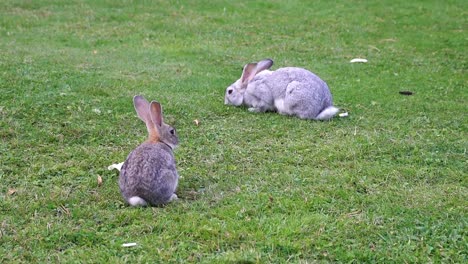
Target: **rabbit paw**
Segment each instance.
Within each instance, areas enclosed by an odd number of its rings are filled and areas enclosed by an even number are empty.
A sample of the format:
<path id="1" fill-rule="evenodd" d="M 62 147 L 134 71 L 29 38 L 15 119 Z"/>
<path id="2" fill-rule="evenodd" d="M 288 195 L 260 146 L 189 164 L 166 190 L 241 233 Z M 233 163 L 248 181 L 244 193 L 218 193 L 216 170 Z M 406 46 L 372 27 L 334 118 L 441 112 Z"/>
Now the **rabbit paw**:
<path id="1" fill-rule="evenodd" d="M 178 197 L 175 193 L 173 194 L 172 195 L 169 200 L 169 201 L 173 201 L 178 200 Z"/>
<path id="2" fill-rule="evenodd" d="M 248 108 L 248 111 L 253 112 L 258 112 L 256 113 L 261 112 L 261 109 L 260 108 L 250 107 L 252 108 Z"/>

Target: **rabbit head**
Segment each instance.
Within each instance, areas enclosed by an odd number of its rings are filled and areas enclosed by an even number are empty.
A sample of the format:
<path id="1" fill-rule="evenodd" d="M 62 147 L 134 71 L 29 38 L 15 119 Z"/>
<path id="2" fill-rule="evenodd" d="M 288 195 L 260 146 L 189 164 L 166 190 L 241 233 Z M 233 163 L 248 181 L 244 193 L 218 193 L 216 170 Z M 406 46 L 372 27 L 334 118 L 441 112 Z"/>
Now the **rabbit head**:
<path id="1" fill-rule="evenodd" d="M 145 123 L 149 134 L 147 142 L 154 143 L 161 142 L 167 145 L 173 150 L 178 144 L 178 137 L 174 128 L 164 123 L 163 119 L 162 108 L 161 104 L 157 101 L 153 101 L 150 103 L 143 97 L 139 95 L 136 95 L 133 100 L 135 109 L 139 118 Z"/>
<path id="2" fill-rule="evenodd" d="M 243 104 L 244 100 L 244 94 L 247 88 L 249 83 L 256 75 L 262 71 L 269 69 L 273 64 L 273 60 L 269 59 L 265 59 L 257 63 L 249 63 L 244 66 L 241 78 L 232 84 L 226 89 L 225 98 L 225 104 L 230 105 L 239 106 Z"/>

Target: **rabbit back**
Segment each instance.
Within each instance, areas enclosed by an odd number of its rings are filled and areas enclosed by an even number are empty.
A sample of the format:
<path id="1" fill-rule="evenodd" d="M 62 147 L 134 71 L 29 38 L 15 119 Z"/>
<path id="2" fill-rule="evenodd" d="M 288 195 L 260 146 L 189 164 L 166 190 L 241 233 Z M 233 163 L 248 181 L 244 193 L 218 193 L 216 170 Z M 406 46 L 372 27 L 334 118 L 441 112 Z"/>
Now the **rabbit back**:
<path id="1" fill-rule="evenodd" d="M 304 119 L 316 119 L 319 114 L 325 109 L 332 106 L 332 95 L 326 83 L 319 77 L 306 69 L 294 67 L 285 67 L 272 72 L 272 74 L 263 78 L 260 76 L 259 80 L 253 80 L 254 86 L 252 90 L 262 86 L 270 88 L 271 97 L 270 104 L 273 99 L 274 108 L 281 114 L 294 115 Z"/>
<path id="2" fill-rule="evenodd" d="M 178 182 L 178 176 L 172 149 L 163 142 L 153 143 L 145 142 L 130 153 L 122 167 L 119 179 L 119 185 L 122 195 L 127 202 L 131 204 L 136 200 L 141 204 L 149 203 L 151 205 L 159 205 L 167 203 L 174 197 Z M 143 203 L 140 199 L 144 200 Z"/>

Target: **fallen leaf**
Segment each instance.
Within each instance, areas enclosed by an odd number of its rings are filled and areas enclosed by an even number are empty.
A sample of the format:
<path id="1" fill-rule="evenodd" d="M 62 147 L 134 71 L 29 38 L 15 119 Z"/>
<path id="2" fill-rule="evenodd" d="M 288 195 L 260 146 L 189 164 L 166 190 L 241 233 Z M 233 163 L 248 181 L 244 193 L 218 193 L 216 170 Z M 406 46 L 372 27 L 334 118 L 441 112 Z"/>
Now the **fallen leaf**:
<path id="1" fill-rule="evenodd" d="M 400 94 L 405 95 L 413 95 L 413 92 L 409 91 L 399 91 Z"/>
<path id="2" fill-rule="evenodd" d="M 98 174 L 97 179 L 98 186 L 101 186 L 103 181 L 101 176 L 99 175 Z"/>
<path id="3" fill-rule="evenodd" d="M 200 123 L 198 119 L 195 119 L 194 122 L 197 127 Z"/>
<path id="4" fill-rule="evenodd" d="M 119 171 L 120 171 L 122 166 L 124 163 L 125 162 L 122 162 L 117 164 L 113 164 L 109 166 L 108 165 L 108 170 L 117 169 Z"/>
<path id="5" fill-rule="evenodd" d="M 357 58 L 355 58 L 351 60 L 350 63 L 366 63 L 368 62 L 367 59 Z"/>
<path id="6" fill-rule="evenodd" d="M 93 50 L 93 54 L 97 54 L 99 52 L 97 50 Z"/>
<path id="7" fill-rule="evenodd" d="M 137 246 L 137 243 L 125 243 L 121 245 L 123 246 L 121 247 L 130 247 Z"/>
<path id="8" fill-rule="evenodd" d="M 18 191 L 15 189 L 9 189 L 7 193 L 9 194 L 7 195 L 12 195 L 16 193 Z"/>

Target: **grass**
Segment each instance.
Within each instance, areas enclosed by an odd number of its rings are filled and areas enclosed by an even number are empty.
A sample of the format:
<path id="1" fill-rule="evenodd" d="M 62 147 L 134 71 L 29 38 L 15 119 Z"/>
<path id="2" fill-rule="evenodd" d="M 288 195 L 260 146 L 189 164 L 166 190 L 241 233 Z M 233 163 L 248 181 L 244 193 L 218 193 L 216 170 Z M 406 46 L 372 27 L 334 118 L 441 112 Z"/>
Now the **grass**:
<path id="1" fill-rule="evenodd" d="M 298 1 L 59 1 L 21 1 L 3 0 L 0 8 L 0 262 L 174 263 L 287 263 L 337 262 L 418 263 L 467 263 L 467 110 L 467 1 Z M 241 66 L 268 57 L 275 59 L 275 68 L 294 65 L 308 68 L 323 78 L 331 87 L 335 104 L 351 114 L 348 118 L 336 118 L 329 122 L 305 121 L 272 113 L 252 114 L 245 109 L 223 106 L 224 89 L 240 76 Z M 178 193 L 180 200 L 163 208 L 131 208 L 124 204 L 118 189 L 116 171 L 108 171 L 107 166 L 121 161 L 146 137 L 144 124 L 136 118 L 131 99 L 136 93 L 163 103 L 167 121 L 177 127 L 181 143 L 175 153 L 181 178 Z M 356 57 L 368 58 L 368 64 L 350 64 L 349 60 Z M 414 96 L 399 95 L 399 90 L 411 90 Z M 137 242 L 137 247 L 123 248 L 122 243 Z M 103 184 L 98 187 L 97 176 L 103 177 Z"/>

